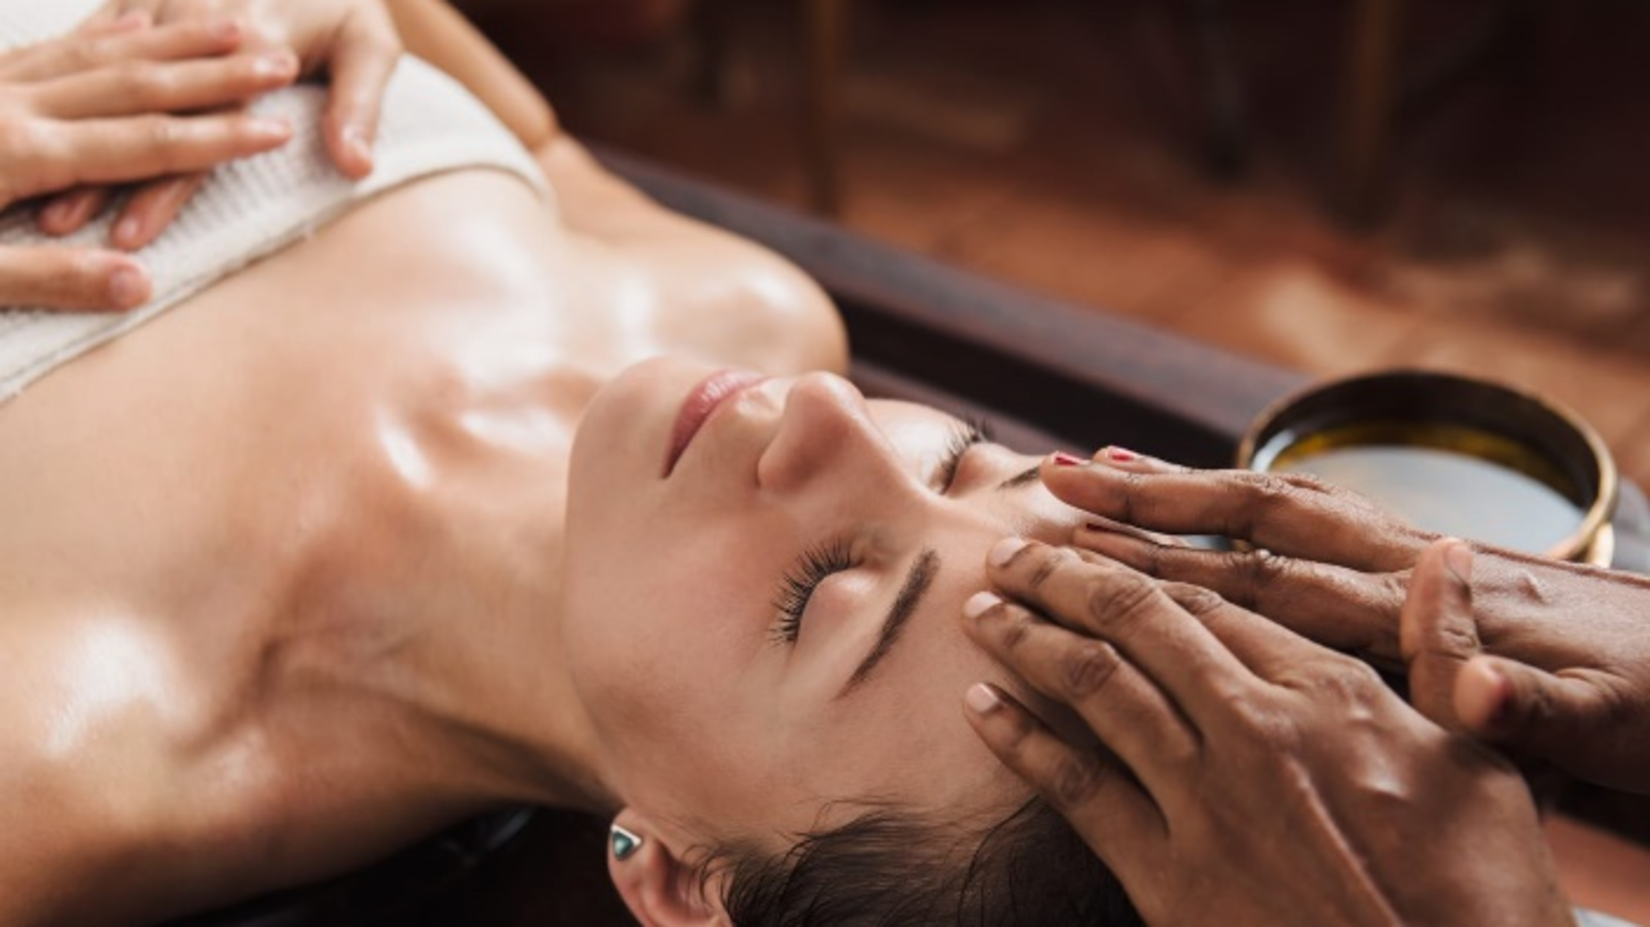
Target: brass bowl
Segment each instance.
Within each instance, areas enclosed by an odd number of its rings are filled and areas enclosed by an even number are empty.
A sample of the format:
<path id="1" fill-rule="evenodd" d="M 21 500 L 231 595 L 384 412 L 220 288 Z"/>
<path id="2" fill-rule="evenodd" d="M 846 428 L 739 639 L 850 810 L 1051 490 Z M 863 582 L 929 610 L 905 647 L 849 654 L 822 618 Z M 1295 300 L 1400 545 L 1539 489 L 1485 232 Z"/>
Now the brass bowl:
<path id="1" fill-rule="evenodd" d="M 1252 422 L 1238 450 L 1237 466 L 1267 472 L 1312 472 L 1373 498 L 1424 528 L 1567 560 L 1608 567 L 1614 552 L 1613 518 L 1619 481 L 1611 454 L 1596 432 L 1572 411 L 1555 402 L 1491 382 L 1446 373 L 1416 370 L 1393 370 L 1314 384 L 1269 406 Z M 1544 524 L 1513 542 L 1507 524 L 1527 520 Z M 1514 500 L 1522 507 L 1508 519 L 1501 512 L 1487 519 L 1485 507 L 1500 508 Z"/>

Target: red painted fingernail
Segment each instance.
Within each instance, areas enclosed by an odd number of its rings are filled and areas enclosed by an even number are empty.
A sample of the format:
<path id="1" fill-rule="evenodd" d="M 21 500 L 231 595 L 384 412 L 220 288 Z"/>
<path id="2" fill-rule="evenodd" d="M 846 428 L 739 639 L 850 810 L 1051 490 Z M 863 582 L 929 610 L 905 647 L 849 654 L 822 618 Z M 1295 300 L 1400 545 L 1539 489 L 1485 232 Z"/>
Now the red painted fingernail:
<path id="1" fill-rule="evenodd" d="M 1053 454 L 1051 458 L 1054 463 L 1059 466 L 1080 466 L 1087 462 L 1082 459 L 1066 452 L 1060 451 Z"/>
<path id="2" fill-rule="evenodd" d="M 1127 449 L 1115 446 L 1111 446 L 1105 449 L 1105 455 L 1108 460 L 1120 463 L 1127 463 L 1136 461 L 1140 459 L 1140 455 Z"/>

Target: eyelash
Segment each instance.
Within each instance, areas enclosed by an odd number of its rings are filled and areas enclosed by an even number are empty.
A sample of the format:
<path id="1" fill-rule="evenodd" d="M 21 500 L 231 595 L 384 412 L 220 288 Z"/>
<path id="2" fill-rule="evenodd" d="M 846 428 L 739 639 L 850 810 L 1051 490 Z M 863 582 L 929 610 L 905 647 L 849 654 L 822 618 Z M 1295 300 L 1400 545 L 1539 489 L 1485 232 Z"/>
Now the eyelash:
<path id="1" fill-rule="evenodd" d="M 831 575 L 851 569 L 855 566 L 850 545 L 842 542 L 832 542 L 806 551 L 793 569 L 786 574 L 773 604 L 777 615 L 772 634 L 776 643 L 791 644 L 796 643 L 807 606 L 818 586 Z M 938 474 L 941 493 L 947 491 L 955 480 L 962 459 L 970 448 L 990 440 L 990 430 L 981 420 L 969 419 L 954 430 L 943 453 Z"/>
<path id="2" fill-rule="evenodd" d="M 982 421 L 977 419 L 968 419 L 955 429 L 944 452 L 938 474 L 941 493 L 948 491 L 956 478 L 961 461 L 968 450 L 975 445 L 988 442 L 991 438 L 989 427 Z"/>
<path id="3" fill-rule="evenodd" d="M 833 542 L 806 551 L 792 570 L 786 574 L 773 604 L 778 615 L 773 633 L 776 643 L 791 644 L 798 639 L 803 616 L 809 601 L 819 585 L 831 575 L 853 568 L 852 550 L 847 543 Z"/>

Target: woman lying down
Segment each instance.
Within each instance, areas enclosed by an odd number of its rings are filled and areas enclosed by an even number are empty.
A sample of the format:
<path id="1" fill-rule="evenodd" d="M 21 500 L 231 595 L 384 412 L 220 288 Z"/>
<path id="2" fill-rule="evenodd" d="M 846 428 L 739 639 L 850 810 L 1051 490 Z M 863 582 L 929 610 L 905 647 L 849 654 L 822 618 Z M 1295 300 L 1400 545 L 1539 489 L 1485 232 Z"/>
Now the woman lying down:
<path id="1" fill-rule="evenodd" d="M 339 873 L 485 809 L 520 801 L 597 812 L 620 826 L 609 868 L 628 906 L 644 924 L 1130 923 L 1126 901 L 1078 839 L 982 746 L 959 710 L 958 694 L 982 677 L 1037 703 L 963 636 L 957 617 L 1000 536 L 1064 539 L 1078 517 L 1040 488 L 1033 465 L 932 408 L 866 399 L 840 376 L 846 350 L 833 308 L 805 278 L 768 252 L 660 210 L 608 177 L 562 135 L 527 150 L 451 80 L 409 60 L 390 82 L 370 187 L 341 181 L 316 138 L 323 87 L 280 89 L 256 105 L 294 120 L 292 143 L 219 169 L 173 227 L 143 253 L 155 276 L 154 299 L 135 317 L 8 313 L 5 377 L 17 395 L 0 408 L 1 737 L 0 924 L 140 924 Z M 5 0 L 0 25 L 14 42 L 69 30 L 90 4 Z M 7 223 L 3 245 L 34 240 L 28 216 Z"/>

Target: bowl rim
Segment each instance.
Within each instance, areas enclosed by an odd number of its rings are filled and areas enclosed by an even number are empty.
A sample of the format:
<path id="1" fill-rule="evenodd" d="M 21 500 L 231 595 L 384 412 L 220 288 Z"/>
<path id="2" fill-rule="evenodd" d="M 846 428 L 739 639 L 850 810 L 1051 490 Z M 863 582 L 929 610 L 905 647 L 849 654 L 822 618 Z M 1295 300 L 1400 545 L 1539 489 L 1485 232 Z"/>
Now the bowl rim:
<path id="1" fill-rule="evenodd" d="M 1238 469 L 1254 470 L 1255 455 L 1272 439 L 1271 431 L 1293 411 L 1322 394 L 1390 382 L 1402 382 L 1411 387 L 1425 386 L 1428 382 L 1502 394 L 1532 407 L 1581 441 L 1591 459 L 1581 463 L 1595 478 L 1595 489 L 1576 528 L 1542 555 L 1607 567 L 1614 548 L 1611 525 L 1619 490 L 1619 474 L 1610 450 L 1596 430 L 1569 406 L 1544 394 L 1517 387 L 1497 379 L 1442 370 L 1402 366 L 1314 380 L 1273 400 L 1252 419 L 1239 442 L 1235 460 Z M 1556 461 L 1559 456 L 1550 447 L 1533 447 Z M 1450 417 L 1431 410 L 1428 418 L 1448 422 Z M 1506 435 L 1526 444 L 1530 442 L 1521 436 Z M 1358 419 L 1350 414 L 1341 424 Z M 1470 423 L 1485 428 L 1481 422 Z"/>

